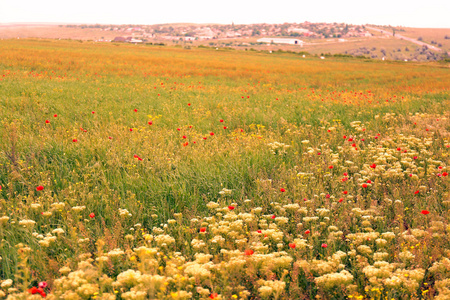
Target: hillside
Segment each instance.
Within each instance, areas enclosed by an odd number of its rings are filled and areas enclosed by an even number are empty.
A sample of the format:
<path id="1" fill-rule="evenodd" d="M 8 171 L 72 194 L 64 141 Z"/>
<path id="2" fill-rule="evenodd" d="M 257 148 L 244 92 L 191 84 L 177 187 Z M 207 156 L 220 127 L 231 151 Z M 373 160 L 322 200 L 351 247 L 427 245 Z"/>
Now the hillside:
<path id="1" fill-rule="evenodd" d="M 298 24 L 294 23 L 274 24 L 229 25 L 211 24 L 189 24 L 185 23 L 149 25 L 88 25 L 84 24 L 74 25 L 34 24 L 0 24 L 0 39 L 23 38 L 34 38 L 88 40 L 99 42 L 120 42 L 174 45 L 178 45 L 186 48 L 201 46 L 220 48 L 224 47 L 245 50 L 250 50 L 308 52 L 313 55 L 341 54 L 378 59 L 418 61 L 435 61 L 447 58 L 450 50 L 450 29 L 441 29 L 392 27 L 371 25 L 364 26 L 339 23 L 315 23 L 306 22 Z"/>

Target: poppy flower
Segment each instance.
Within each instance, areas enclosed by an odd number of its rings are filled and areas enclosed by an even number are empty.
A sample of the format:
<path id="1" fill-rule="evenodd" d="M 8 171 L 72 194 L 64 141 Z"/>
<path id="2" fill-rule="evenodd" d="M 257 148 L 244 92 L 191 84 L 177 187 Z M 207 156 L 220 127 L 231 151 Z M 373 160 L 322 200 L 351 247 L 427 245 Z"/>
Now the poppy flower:
<path id="1" fill-rule="evenodd" d="M 373 164 L 369 166 L 374 169 L 376 168 L 376 164 L 374 162 Z"/>
<path id="2" fill-rule="evenodd" d="M 186 104 L 189 106 L 191 106 L 191 103 Z"/>
<path id="3" fill-rule="evenodd" d="M 111 141 L 112 137 L 111 136 L 108 137 Z"/>
<path id="4" fill-rule="evenodd" d="M 280 188 L 280 192 L 285 192 L 286 190 L 284 188 Z"/>
<path id="5" fill-rule="evenodd" d="M 228 206 L 229 211 L 230 210 L 234 210 L 236 208 L 233 206 Z"/>
<path id="6" fill-rule="evenodd" d="M 262 233 L 262 231 L 261 230 L 257 230 L 257 233 Z"/>
<path id="7" fill-rule="evenodd" d="M 55 114 L 54 113 L 54 117 L 57 117 L 59 115 Z"/>
<path id="8" fill-rule="evenodd" d="M 179 128 L 177 128 L 177 131 L 181 131 L 181 129 Z"/>
<path id="9" fill-rule="evenodd" d="M 310 234 L 310 230 L 307 230 L 303 233 L 306 234 Z"/>
<path id="10" fill-rule="evenodd" d="M 51 122 L 49 120 L 45 120 L 45 123 L 48 124 Z"/>
<path id="11" fill-rule="evenodd" d="M 214 133 L 212 132 L 209 134 L 212 136 L 214 136 Z"/>
<path id="12" fill-rule="evenodd" d="M 188 138 L 184 135 L 181 137 L 184 139 Z"/>
<path id="13" fill-rule="evenodd" d="M 370 184 L 371 182 L 372 184 L 371 180 L 367 180 L 366 182 Z"/>
<path id="14" fill-rule="evenodd" d="M 421 192 L 418 190 L 413 193 L 415 194 L 419 194 Z"/>
<path id="15" fill-rule="evenodd" d="M 46 288 L 48 284 L 46 283 L 48 282 L 43 281 L 41 283 L 40 281 L 38 285 L 40 289 L 41 287 L 42 289 Z"/>
<path id="16" fill-rule="evenodd" d="M 423 210 L 422 209 L 421 214 L 425 215 L 429 214 L 429 211 L 427 210 Z"/>
<path id="17" fill-rule="evenodd" d="M 254 255 L 254 251 L 252 249 L 248 249 L 246 250 L 245 250 L 244 254 L 248 256 L 252 255 L 253 253 Z"/>
<path id="18" fill-rule="evenodd" d="M 365 183 L 363 183 L 362 186 L 363 188 L 367 188 L 369 186 Z"/>
<path id="19" fill-rule="evenodd" d="M 41 186 L 36 187 L 37 192 L 38 191 L 42 191 L 44 188 L 44 187 L 40 185 Z"/>
<path id="20" fill-rule="evenodd" d="M 332 169 L 333 169 L 333 166 L 332 165 L 327 168 Z"/>
<path id="21" fill-rule="evenodd" d="M 133 130 L 134 129 L 130 128 L 129 131 L 132 132 Z"/>
<path id="22" fill-rule="evenodd" d="M 148 124 L 151 125 L 154 123 L 151 121 L 149 121 Z"/>
<path id="23" fill-rule="evenodd" d="M 343 194 L 348 194 L 348 191 L 343 191 Z"/>
<path id="24" fill-rule="evenodd" d="M 220 119 L 219 122 L 224 122 L 224 120 L 222 119 Z"/>
<path id="25" fill-rule="evenodd" d="M 327 248 L 329 246 L 325 243 L 324 243 L 320 246 L 323 248 Z"/>
<path id="26" fill-rule="evenodd" d="M 343 200 L 345 199 L 341 198 L 337 201 L 340 203 L 344 201 Z"/>
<path id="27" fill-rule="evenodd" d="M 223 129 L 227 129 L 226 125 L 225 127 L 224 125 Z"/>
<path id="28" fill-rule="evenodd" d="M 271 218 L 274 219 L 277 217 L 274 215 L 272 215 Z"/>
<path id="29" fill-rule="evenodd" d="M 446 177 L 444 176 L 448 176 L 448 173 L 447 172 L 443 172 L 442 175 L 442 176 Z"/>
<path id="30" fill-rule="evenodd" d="M 90 218 L 94 218 L 95 216 L 95 214 L 94 213 L 90 213 L 89 216 Z"/>
<path id="31" fill-rule="evenodd" d="M 416 156 L 414 156 L 413 159 L 416 160 L 419 158 Z"/>
<path id="32" fill-rule="evenodd" d="M 295 249 L 296 245 L 295 243 L 290 243 L 288 244 L 290 248 Z"/>
<path id="33" fill-rule="evenodd" d="M 95 111 L 90 112 L 93 114 L 95 114 Z"/>
<path id="34" fill-rule="evenodd" d="M 205 227 L 201 227 L 199 231 L 203 233 L 206 232 L 206 228 Z"/>
<path id="35" fill-rule="evenodd" d="M 76 139 L 71 140 L 74 142 L 75 142 L 79 141 Z"/>

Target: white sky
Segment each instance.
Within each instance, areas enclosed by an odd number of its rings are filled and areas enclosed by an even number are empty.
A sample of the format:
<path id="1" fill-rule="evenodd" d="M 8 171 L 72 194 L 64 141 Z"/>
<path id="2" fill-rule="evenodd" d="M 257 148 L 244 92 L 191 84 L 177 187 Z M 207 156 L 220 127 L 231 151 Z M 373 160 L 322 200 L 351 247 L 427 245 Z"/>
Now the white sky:
<path id="1" fill-rule="evenodd" d="M 248 24 L 255 23 L 282 23 L 286 22 L 299 23 L 306 21 L 315 22 L 343 22 L 351 24 L 370 24 L 415 27 L 442 28 L 450 28 L 450 0 L 378 0 L 373 1 L 357 0 L 274 0 L 270 1 L 264 0 L 257 1 L 253 0 L 135 0 L 122 1 L 112 0 L 106 1 L 100 0 L 0 0 L 0 23 L 27 22 L 84 23 L 115 24 L 154 24 L 187 22 L 192 23 Z"/>

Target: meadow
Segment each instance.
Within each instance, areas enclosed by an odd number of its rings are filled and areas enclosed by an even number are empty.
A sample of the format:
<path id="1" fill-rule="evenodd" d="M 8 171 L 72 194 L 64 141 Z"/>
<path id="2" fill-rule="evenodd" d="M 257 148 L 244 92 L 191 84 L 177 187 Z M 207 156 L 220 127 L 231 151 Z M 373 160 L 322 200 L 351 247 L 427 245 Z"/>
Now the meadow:
<path id="1" fill-rule="evenodd" d="M 450 176 L 450 70 L 446 64 L 379 61 L 345 58 L 318 58 L 285 53 L 204 49 L 28 39 L 30 40 L 0 40 L 0 299 L 220 299 L 450 299 Z"/>

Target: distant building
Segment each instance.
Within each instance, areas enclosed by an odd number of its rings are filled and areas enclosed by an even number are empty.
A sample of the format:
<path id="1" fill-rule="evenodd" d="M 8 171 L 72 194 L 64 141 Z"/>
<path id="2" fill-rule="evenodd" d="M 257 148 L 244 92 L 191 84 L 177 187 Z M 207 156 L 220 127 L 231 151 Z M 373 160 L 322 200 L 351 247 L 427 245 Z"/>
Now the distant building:
<path id="1" fill-rule="evenodd" d="M 128 40 L 128 38 L 120 36 L 119 37 L 115 37 L 113 41 L 114 42 L 127 42 Z"/>
<path id="2" fill-rule="evenodd" d="M 257 40 L 257 42 L 261 43 L 278 44 L 285 44 L 298 45 L 303 46 L 304 42 L 303 41 L 298 39 L 280 38 L 262 38 Z"/>
<path id="3" fill-rule="evenodd" d="M 137 44 L 139 43 L 143 43 L 143 40 L 132 38 L 134 37 L 125 37 L 119 36 L 121 37 L 115 37 L 113 41 L 111 42 L 124 42 Z"/>

